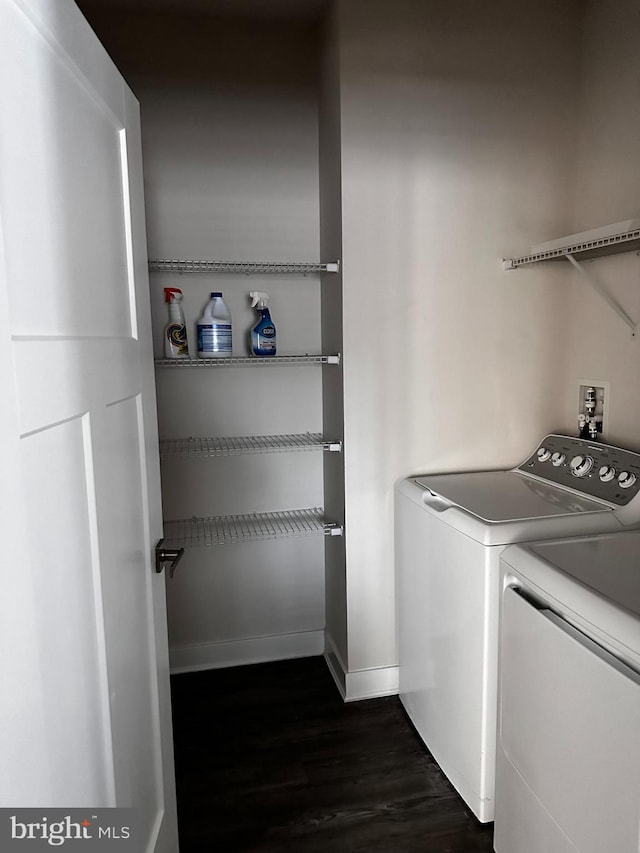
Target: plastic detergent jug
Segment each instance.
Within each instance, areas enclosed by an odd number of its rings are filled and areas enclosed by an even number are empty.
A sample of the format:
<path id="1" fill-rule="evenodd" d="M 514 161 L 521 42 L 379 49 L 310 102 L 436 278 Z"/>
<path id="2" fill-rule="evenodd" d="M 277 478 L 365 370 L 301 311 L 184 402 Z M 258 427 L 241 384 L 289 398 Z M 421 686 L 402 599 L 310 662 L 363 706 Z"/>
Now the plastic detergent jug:
<path id="1" fill-rule="evenodd" d="M 276 356 L 276 329 L 270 314 L 267 302 L 269 297 L 267 293 L 258 291 L 254 291 L 249 293 L 252 300 L 252 307 L 258 311 L 260 316 L 258 321 L 251 331 L 250 336 L 250 350 L 252 355 L 260 357 Z"/>
<path id="2" fill-rule="evenodd" d="M 225 303 L 221 292 L 212 292 L 208 303 L 197 325 L 198 351 L 198 357 L 203 358 L 228 357 L 232 356 L 232 332 L 231 315 Z"/>
<path id="3" fill-rule="evenodd" d="M 168 305 L 169 315 L 169 323 L 165 326 L 164 337 L 164 353 L 166 358 L 188 358 L 189 354 L 185 320 L 182 305 L 183 293 L 179 288 L 164 287 L 165 301 Z"/>

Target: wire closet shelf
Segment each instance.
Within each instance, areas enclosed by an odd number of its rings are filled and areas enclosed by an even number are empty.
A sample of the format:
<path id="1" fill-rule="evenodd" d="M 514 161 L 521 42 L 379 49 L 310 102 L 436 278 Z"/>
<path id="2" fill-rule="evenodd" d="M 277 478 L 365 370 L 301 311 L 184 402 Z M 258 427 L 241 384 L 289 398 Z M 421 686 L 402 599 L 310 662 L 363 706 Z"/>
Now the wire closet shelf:
<path id="1" fill-rule="evenodd" d="M 149 261 L 149 272 L 167 272 L 183 274 L 217 274 L 272 275 L 305 275 L 315 273 L 339 273 L 340 261 L 324 263 L 317 262 L 226 262 L 207 260 L 153 259 Z"/>
<path id="2" fill-rule="evenodd" d="M 523 266 L 547 261 L 564 260 L 570 255 L 580 260 L 587 260 L 608 255 L 640 250 L 640 228 L 622 233 L 574 243 L 567 243 L 567 245 L 520 257 L 503 259 L 503 269 L 510 270 Z"/>
<path id="3" fill-rule="evenodd" d="M 342 446 L 340 441 L 327 440 L 321 433 L 306 433 L 300 434 L 267 435 L 261 436 L 207 437 L 194 437 L 175 439 L 165 439 L 160 441 L 160 452 L 162 457 L 201 458 L 248 454 L 317 451 L 340 451 Z"/>
<path id="4" fill-rule="evenodd" d="M 342 535 L 342 527 L 336 522 L 326 520 L 322 508 L 313 508 L 263 513 L 209 517 L 195 517 L 187 519 L 164 521 L 165 547 L 181 547 L 208 546 L 309 535 Z"/>
<path id="5" fill-rule="evenodd" d="M 201 368 L 222 368 L 230 366 L 248 366 L 252 367 L 283 366 L 329 364 L 340 365 L 340 353 L 333 355 L 300 355 L 264 357 L 246 356 L 238 356 L 211 358 L 159 358 L 155 360 L 155 366 L 178 369 Z"/>

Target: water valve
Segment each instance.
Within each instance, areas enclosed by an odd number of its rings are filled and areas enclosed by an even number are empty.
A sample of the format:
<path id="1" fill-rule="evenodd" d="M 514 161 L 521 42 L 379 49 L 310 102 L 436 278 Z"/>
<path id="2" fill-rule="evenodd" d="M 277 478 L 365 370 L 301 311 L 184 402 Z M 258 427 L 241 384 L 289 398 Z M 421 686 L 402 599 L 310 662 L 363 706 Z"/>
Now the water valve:
<path id="1" fill-rule="evenodd" d="M 602 437 L 604 422 L 605 390 L 605 384 L 600 385 L 594 382 L 581 384 L 579 394 L 578 417 L 578 431 L 579 437 L 591 441 L 597 441 Z"/>

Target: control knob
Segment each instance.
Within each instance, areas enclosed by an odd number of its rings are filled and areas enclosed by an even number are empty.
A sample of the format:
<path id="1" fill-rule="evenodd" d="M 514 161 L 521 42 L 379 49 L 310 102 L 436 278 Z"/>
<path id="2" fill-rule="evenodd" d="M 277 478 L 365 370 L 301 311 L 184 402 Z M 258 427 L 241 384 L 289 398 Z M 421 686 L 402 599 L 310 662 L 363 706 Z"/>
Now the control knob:
<path id="1" fill-rule="evenodd" d="M 603 482 L 608 482 L 614 479 L 616 472 L 615 468 L 610 465 L 603 465 L 599 470 L 599 479 Z"/>
<path id="2" fill-rule="evenodd" d="M 618 483 L 620 487 L 624 489 L 629 488 L 635 484 L 637 478 L 635 474 L 625 471 L 624 471 L 619 474 L 618 479 Z"/>
<path id="3" fill-rule="evenodd" d="M 537 457 L 540 462 L 545 462 L 549 460 L 551 456 L 551 452 L 545 447 L 543 446 L 538 449 L 537 453 Z"/>
<path id="4" fill-rule="evenodd" d="M 566 458 L 565 454 L 557 451 L 552 454 L 551 460 L 553 466 L 558 467 L 562 465 L 565 462 Z"/>
<path id="5" fill-rule="evenodd" d="M 571 459 L 570 463 L 571 473 L 577 477 L 584 477 L 592 470 L 594 463 L 593 457 L 586 455 L 577 455 Z"/>

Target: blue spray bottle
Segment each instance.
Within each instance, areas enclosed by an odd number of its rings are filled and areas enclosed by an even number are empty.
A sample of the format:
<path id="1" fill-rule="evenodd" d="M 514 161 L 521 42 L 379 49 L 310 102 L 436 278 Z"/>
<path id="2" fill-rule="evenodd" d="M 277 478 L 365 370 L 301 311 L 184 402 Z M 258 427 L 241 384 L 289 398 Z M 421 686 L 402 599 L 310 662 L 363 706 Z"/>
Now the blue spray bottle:
<path id="1" fill-rule="evenodd" d="M 276 356 L 276 329 L 267 306 L 268 294 L 264 292 L 257 291 L 253 291 L 249 293 L 252 300 L 252 307 L 257 309 L 261 317 L 252 329 L 250 335 L 250 349 L 253 356 L 261 357 Z"/>

